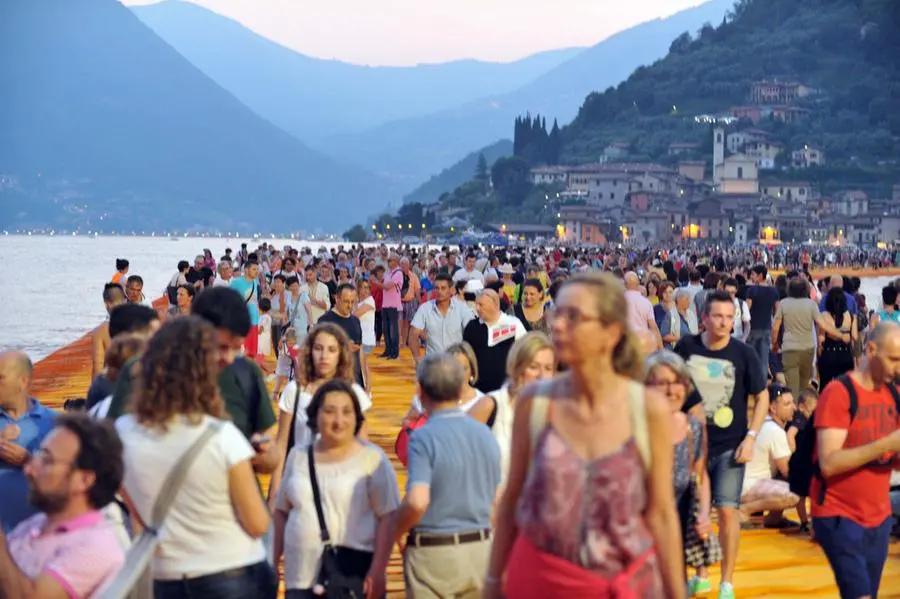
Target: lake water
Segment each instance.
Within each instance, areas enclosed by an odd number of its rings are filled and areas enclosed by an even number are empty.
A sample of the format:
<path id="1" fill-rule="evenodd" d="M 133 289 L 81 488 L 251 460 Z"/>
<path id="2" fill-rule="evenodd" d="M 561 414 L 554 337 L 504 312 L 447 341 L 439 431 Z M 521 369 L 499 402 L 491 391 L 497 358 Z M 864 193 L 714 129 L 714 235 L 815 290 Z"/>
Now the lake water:
<path id="1" fill-rule="evenodd" d="M 184 238 L 173 241 L 168 238 L 124 237 L 91 237 L 0 236 L 0 253 L 7 267 L 0 285 L 0 349 L 23 349 L 36 361 L 58 348 L 77 339 L 104 319 L 106 315 L 101 296 L 103 286 L 114 275 L 116 257 L 130 260 L 130 274 L 139 274 L 145 281 L 144 293 L 152 300 L 162 295 L 180 260 L 190 261 L 205 248 L 209 248 L 215 257 L 223 256 L 226 246 L 238 250 L 242 240 L 218 238 Z M 892 277 L 863 279 L 863 290 L 870 308 L 880 307 L 880 290 Z M 323 245 L 329 249 L 339 244 L 315 241 L 310 242 L 282 239 L 266 239 L 279 248 L 289 244 L 295 247 L 309 246 L 316 250 Z"/>
<path id="2" fill-rule="evenodd" d="M 228 246 L 237 253 L 243 240 L 220 238 L 181 238 L 173 241 L 168 238 L 124 237 L 0 236 L 0 255 L 7 266 L 0 288 L 0 349 L 23 349 L 36 361 L 56 349 L 77 339 L 107 317 L 102 300 L 103 285 L 115 274 L 115 258 L 124 258 L 130 261 L 129 274 L 139 274 L 144 280 L 144 294 L 152 300 L 162 295 L 180 260 L 191 261 L 207 247 L 218 260 Z M 310 247 L 315 251 L 322 246 L 330 248 L 339 244 L 316 241 L 308 242 L 286 239 L 266 239 L 247 243 L 252 247 L 264 240 L 277 246 Z"/>

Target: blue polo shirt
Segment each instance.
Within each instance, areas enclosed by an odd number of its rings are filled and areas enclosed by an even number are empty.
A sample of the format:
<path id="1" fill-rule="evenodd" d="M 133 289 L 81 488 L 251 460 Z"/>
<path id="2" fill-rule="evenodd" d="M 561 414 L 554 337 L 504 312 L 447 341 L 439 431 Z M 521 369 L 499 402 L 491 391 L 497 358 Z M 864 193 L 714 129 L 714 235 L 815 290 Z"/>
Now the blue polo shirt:
<path id="1" fill-rule="evenodd" d="M 430 486 L 430 504 L 425 514 L 415 527 L 415 531 L 435 534 L 451 534 L 489 528 L 493 503 L 500 480 L 500 451 L 496 440 L 488 427 L 472 418 L 457 408 L 433 412 L 426 424 L 411 435 L 408 449 L 409 457 L 407 490 L 418 484 Z"/>
<path id="2" fill-rule="evenodd" d="M 12 465 L 0 460 L 0 510 L 0 522 L 5 532 L 9 532 L 22 521 L 38 512 L 28 503 L 28 484 L 22 467 Z M 4 408 L 0 407 L 0 430 L 10 425 L 17 425 L 20 430 L 19 438 L 12 440 L 32 454 L 38 450 L 43 440 L 54 427 L 56 413 L 40 404 L 37 400 L 31 398 L 28 411 L 18 419 L 12 417 Z"/>

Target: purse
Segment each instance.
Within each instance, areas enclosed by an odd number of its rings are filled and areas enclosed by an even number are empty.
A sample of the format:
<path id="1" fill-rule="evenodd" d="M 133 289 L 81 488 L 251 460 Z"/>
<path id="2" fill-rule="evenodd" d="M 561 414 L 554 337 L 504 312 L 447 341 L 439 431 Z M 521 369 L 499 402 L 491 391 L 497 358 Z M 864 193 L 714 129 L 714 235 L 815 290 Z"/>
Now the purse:
<path id="1" fill-rule="evenodd" d="M 410 436 L 414 431 L 423 427 L 428 420 L 428 415 L 423 413 L 405 424 L 398 433 L 395 442 L 394 451 L 402 465 L 408 467 L 408 451 Z"/>
<path id="2" fill-rule="evenodd" d="M 319 571 L 315 585 L 312 590 L 315 595 L 328 599 L 364 599 L 364 582 L 372 563 L 373 552 L 333 545 L 326 525 L 315 468 L 314 445 L 310 444 L 307 451 L 309 473 L 322 542 L 324 546 Z"/>
<path id="3" fill-rule="evenodd" d="M 688 425 L 689 463 L 691 475 L 687 492 L 690 493 L 691 508 L 686 527 L 684 548 L 686 565 L 697 568 L 716 564 L 722 560 L 722 551 L 717 535 L 711 534 L 702 539 L 697 532 L 695 526 L 699 519 L 701 510 L 700 499 L 700 492 L 701 480 L 694 470 L 694 440 L 689 421 Z"/>

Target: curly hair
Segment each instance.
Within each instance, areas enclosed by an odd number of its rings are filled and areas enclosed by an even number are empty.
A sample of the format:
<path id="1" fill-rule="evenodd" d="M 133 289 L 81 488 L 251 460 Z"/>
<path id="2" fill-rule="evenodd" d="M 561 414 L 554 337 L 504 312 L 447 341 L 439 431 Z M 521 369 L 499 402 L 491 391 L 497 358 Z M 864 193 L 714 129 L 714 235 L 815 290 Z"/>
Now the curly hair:
<path id="1" fill-rule="evenodd" d="M 224 403 L 219 392 L 217 380 L 219 369 L 214 327 L 197 316 L 186 316 L 166 323 L 150 340 L 145 353 L 135 367 L 130 408 L 141 425 L 166 431 L 168 422 L 176 415 L 190 415 L 192 425 L 199 422 L 198 416 L 204 414 L 222 419 L 225 414 Z"/>
<path id="2" fill-rule="evenodd" d="M 326 322 L 318 324 L 308 335 L 303 346 L 302 353 L 298 360 L 299 364 L 299 373 L 302 384 L 307 385 L 321 378 L 317 372 L 312 356 L 313 347 L 319 334 L 327 334 L 333 337 L 338 342 L 340 349 L 335 378 L 350 382 L 355 381 L 353 356 L 350 349 L 350 341 L 345 331 L 336 324 Z"/>

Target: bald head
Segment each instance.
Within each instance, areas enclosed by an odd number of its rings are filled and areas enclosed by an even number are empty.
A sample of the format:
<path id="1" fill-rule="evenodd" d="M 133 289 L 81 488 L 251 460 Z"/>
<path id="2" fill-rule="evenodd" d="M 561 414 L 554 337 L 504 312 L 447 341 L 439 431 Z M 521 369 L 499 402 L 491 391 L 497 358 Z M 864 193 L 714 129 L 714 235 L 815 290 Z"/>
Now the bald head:
<path id="1" fill-rule="evenodd" d="M 829 284 L 829 288 L 843 288 L 843 279 L 841 275 L 835 275 L 830 278 Z"/>
<path id="2" fill-rule="evenodd" d="M 874 381 L 892 383 L 900 376 L 900 325 L 892 322 L 882 322 L 868 334 L 866 349 L 866 368 Z"/>
<path id="3" fill-rule="evenodd" d="M 624 282 L 626 289 L 635 290 L 640 287 L 640 280 L 637 274 L 632 271 L 630 271 L 624 274 Z"/>
<path id="4" fill-rule="evenodd" d="M 487 324 L 492 325 L 500 318 L 500 298 L 496 291 L 488 289 L 481 292 L 476 301 L 476 307 L 479 317 Z"/>
<path id="5" fill-rule="evenodd" d="M 28 397 L 33 371 L 33 365 L 30 359 L 23 351 L 5 351 L 0 353 L 0 405 L 7 409 L 16 410 L 23 410 Z"/>

